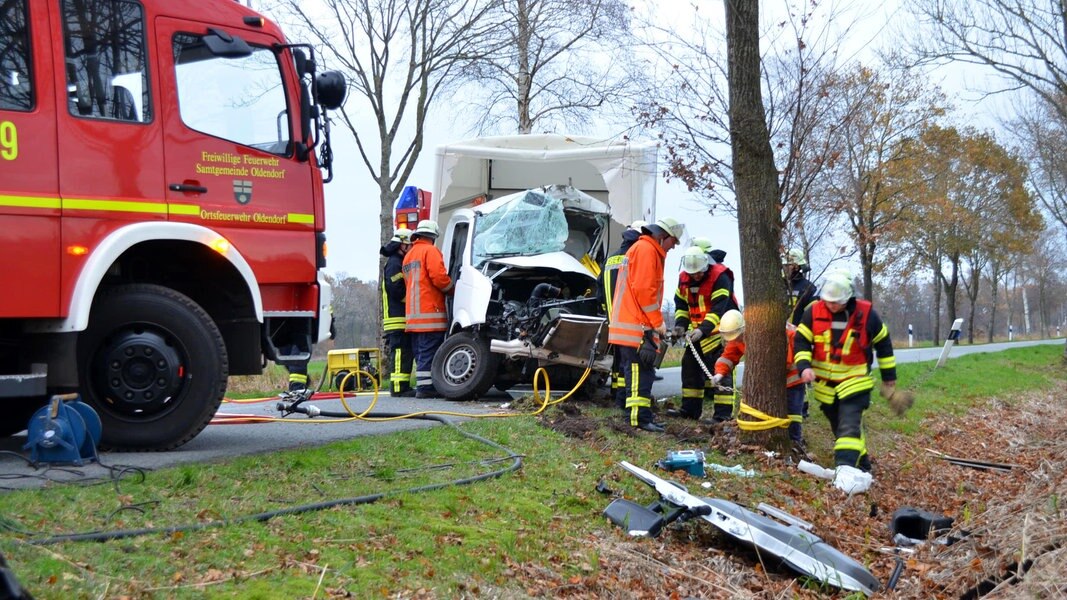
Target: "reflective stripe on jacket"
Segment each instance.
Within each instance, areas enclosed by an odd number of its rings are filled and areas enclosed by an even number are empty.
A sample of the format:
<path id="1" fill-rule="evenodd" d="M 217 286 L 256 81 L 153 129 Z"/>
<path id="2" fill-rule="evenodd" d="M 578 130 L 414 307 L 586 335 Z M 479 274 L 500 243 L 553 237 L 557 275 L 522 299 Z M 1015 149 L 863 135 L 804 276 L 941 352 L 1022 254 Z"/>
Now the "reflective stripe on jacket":
<path id="1" fill-rule="evenodd" d="M 691 323 L 699 323 L 703 321 L 712 304 L 712 293 L 715 280 L 707 272 L 699 282 L 695 281 L 692 275 L 683 271 L 679 276 L 678 287 L 675 294 L 675 325 L 688 329 Z"/>
<path id="2" fill-rule="evenodd" d="M 609 324 L 609 343 L 622 346 L 640 347 L 644 329 L 654 329 L 663 325 L 661 309 L 663 289 L 663 271 L 666 252 L 651 236 L 642 235 L 628 251 L 619 272 L 612 304 L 613 306 Z"/>
<path id="3" fill-rule="evenodd" d="M 441 252 L 427 238 L 417 238 L 404 258 L 403 269 L 406 291 L 405 303 L 406 313 L 406 332 L 421 333 L 447 330 L 447 321 L 445 295 L 453 289 L 453 283 L 446 270 Z"/>

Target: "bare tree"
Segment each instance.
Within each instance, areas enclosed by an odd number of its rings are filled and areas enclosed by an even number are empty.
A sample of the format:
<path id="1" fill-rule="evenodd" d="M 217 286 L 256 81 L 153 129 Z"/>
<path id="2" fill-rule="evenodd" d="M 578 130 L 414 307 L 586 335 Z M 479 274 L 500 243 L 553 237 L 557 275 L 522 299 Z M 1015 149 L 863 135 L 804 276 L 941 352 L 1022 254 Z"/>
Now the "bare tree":
<path id="1" fill-rule="evenodd" d="M 742 256 L 742 272 L 746 286 L 746 376 L 744 380 L 745 397 L 754 408 L 773 416 L 785 416 L 786 405 L 783 385 L 786 361 L 784 324 L 787 312 L 783 288 L 776 283 L 780 278 L 779 242 L 781 237 L 781 216 L 779 204 L 779 183 L 761 91 L 760 48 L 758 0 L 724 0 L 727 34 L 730 139 L 732 152 L 731 164 L 736 192 L 739 233 L 744 245 Z M 780 428 L 771 431 L 764 441 L 769 445 L 784 446 L 788 440 L 786 430 Z"/>
<path id="2" fill-rule="evenodd" d="M 442 96 L 442 92 L 478 55 L 477 43 L 482 37 L 493 35 L 497 26 L 484 17 L 493 4 L 492 0 L 280 0 L 280 10 L 295 20 L 295 26 L 306 30 L 320 44 L 330 64 L 339 64 L 348 77 L 351 98 L 341 112 L 343 122 L 356 141 L 363 164 L 378 186 L 380 210 L 380 238 L 383 243 L 392 235 L 391 208 L 407 181 L 423 148 L 425 129 L 430 108 Z M 360 129 L 357 119 L 368 111 L 373 117 L 375 135 Z"/>
<path id="3" fill-rule="evenodd" d="M 480 36 L 480 58 L 464 73 L 477 87 L 477 100 L 471 101 L 484 115 L 479 123 L 482 131 L 503 129 L 503 124 L 510 124 L 523 134 L 560 128 L 569 131 L 583 128 L 600 109 L 608 108 L 628 91 L 635 76 L 626 57 L 630 51 L 630 8 L 621 0 L 499 0 L 487 18 L 498 24 L 493 35 Z"/>
<path id="4" fill-rule="evenodd" d="M 909 0 L 908 5 L 923 26 L 916 30 L 912 43 L 913 49 L 921 60 L 943 63 L 957 61 L 983 66 L 1002 76 L 1004 83 L 996 92 L 1025 89 L 1034 94 L 1063 119 L 1067 119 L 1067 106 L 1062 102 L 1067 93 L 1067 3 L 1062 0 Z"/>
<path id="5" fill-rule="evenodd" d="M 1041 104 L 1022 110 L 1016 122 L 1017 136 L 1030 164 L 1030 183 L 1040 202 L 1048 214 L 1063 227 L 1063 231 L 1067 235 L 1067 119 L 1050 106 Z M 1060 104 L 1067 103 L 1067 95 L 1062 95 Z"/>

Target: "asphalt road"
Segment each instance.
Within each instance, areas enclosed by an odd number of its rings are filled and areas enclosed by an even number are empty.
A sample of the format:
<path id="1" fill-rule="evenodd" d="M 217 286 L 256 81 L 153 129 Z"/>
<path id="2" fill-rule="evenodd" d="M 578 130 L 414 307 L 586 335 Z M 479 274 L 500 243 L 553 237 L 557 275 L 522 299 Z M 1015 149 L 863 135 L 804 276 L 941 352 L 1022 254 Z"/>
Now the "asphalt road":
<path id="1" fill-rule="evenodd" d="M 216 461 L 235 456 L 269 453 L 278 450 L 320 445 L 357 436 L 383 434 L 435 425 L 433 421 L 407 420 L 380 422 L 355 421 L 325 424 L 322 418 L 313 421 L 297 415 L 292 423 L 212 424 L 193 440 L 175 451 L 143 453 L 101 453 L 101 462 L 108 465 L 119 464 L 155 469 L 184 464 Z M 42 485 L 47 479 L 66 480 L 106 476 L 106 469 L 95 464 L 77 468 L 72 472 L 56 469 L 35 469 L 17 455 L 28 456 L 22 449 L 27 440 L 24 434 L 0 440 L 0 449 L 18 454 L 0 453 L 0 489 L 34 487 Z M 439 410 L 472 413 L 496 411 L 511 399 L 509 395 L 495 392 L 476 402 L 453 402 L 439 400 L 394 399 L 383 395 L 375 407 L 375 412 L 406 413 L 428 410 Z M 1022 347 L 1040 344 L 1064 344 L 1063 339 L 953 347 L 950 358 L 976 352 L 994 352 L 1013 347 Z M 263 416 L 278 416 L 272 400 L 254 404 L 224 403 L 218 413 Z M 680 367 L 660 369 L 663 379 L 654 385 L 653 392 L 658 398 L 681 394 Z M 898 362 L 915 362 L 937 360 L 942 348 L 897 350 Z M 350 400 L 350 407 L 357 412 L 364 411 L 372 399 L 366 395 Z M 325 410 L 342 411 L 344 407 L 337 400 L 317 401 L 310 402 Z"/>

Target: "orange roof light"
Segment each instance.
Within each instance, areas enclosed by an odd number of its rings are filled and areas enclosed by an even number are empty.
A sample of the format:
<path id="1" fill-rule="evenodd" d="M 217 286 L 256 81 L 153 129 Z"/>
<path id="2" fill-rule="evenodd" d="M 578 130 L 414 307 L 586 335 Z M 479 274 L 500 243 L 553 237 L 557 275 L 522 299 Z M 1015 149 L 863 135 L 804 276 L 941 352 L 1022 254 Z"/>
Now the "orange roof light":
<path id="1" fill-rule="evenodd" d="M 210 243 L 210 247 L 218 253 L 224 256 L 230 249 L 231 245 L 229 241 L 225 238 L 219 237 L 214 240 Z"/>

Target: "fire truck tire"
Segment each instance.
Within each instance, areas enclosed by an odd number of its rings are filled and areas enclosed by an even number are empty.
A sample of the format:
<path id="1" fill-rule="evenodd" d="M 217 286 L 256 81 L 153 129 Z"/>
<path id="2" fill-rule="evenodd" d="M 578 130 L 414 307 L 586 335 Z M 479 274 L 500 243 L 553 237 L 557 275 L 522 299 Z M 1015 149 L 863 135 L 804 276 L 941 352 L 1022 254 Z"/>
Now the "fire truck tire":
<path id="1" fill-rule="evenodd" d="M 132 284 L 103 289 L 94 300 L 89 324 L 78 340 L 78 359 L 83 399 L 99 413 L 103 428 L 101 447 L 117 450 L 168 450 L 184 445 L 206 427 L 221 403 L 227 386 L 228 358 L 223 338 L 211 317 L 192 299 L 172 289 L 153 284 Z"/>
<path id="2" fill-rule="evenodd" d="M 431 375 L 434 386 L 443 397 L 450 400 L 468 400 L 485 394 L 494 383 L 500 357 L 491 352 L 487 341 L 477 335 L 467 332 L 460 332 L 446 338 L 436 353 L 431 368 Z"/>

